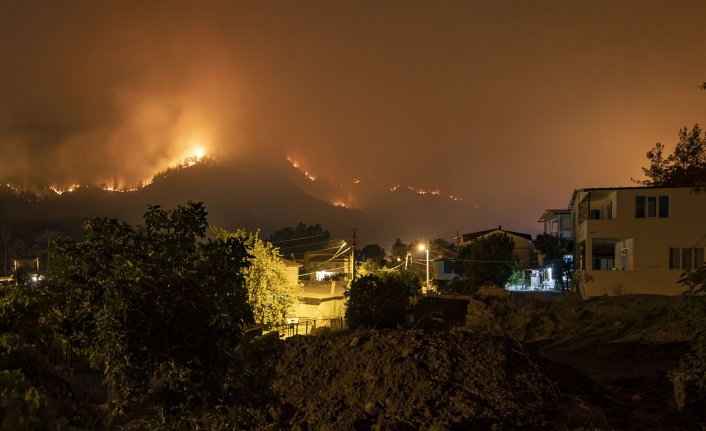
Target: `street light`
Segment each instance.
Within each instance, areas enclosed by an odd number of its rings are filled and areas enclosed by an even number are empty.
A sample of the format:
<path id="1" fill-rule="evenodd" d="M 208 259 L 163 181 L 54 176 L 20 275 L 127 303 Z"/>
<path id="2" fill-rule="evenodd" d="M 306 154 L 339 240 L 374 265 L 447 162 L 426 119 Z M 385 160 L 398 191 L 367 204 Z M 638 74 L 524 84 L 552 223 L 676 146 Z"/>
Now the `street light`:
<path id="1" fill-rule="evenodd" d="M 429 292 L 430 288 L 429 271 L 429 247 L 422 243 L 418 245 L 418 247 L 420 251 L 425 251 L 426 253 L 426 282 L 425 289 L 424 293 L 425 293 Z"/>

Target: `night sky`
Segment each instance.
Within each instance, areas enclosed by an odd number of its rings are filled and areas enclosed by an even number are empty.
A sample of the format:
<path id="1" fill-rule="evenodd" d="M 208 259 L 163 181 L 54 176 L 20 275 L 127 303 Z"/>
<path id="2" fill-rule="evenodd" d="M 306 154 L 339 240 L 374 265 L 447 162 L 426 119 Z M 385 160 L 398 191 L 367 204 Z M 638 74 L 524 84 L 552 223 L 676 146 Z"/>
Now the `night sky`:
<path id="1" fill-rule="evenodd" d="M 489 228 L 472 221 L 472 211 L 485 209 L 517 230 L 536 232 L 543 209 L 565 207 L 574 188 L 632 185 L 631 177 L 641 178 L 646 152 L 658 141 L 672 149 L 679 129 L 702 121 L 706 108 L 706 92 L 696 87 L 706 81 L 706 9 L 702 2 L 648 1 L 332 1 L 186 2 L 41 2 L 0 0 L 0 181 L 26 186 L 115 183 L 126 187 L 137 184 L 200 148 L 225 163 L 252 158 L 282 162 L 288 156 L 316 178 L 317 192 L 332 202 L 340 199 L 355 206 L 366 200 L 355 195 L 354 179 L 376 185 L 420 188 L 462 197 L 457 210 L 470 213 L 466 230 Z"/>

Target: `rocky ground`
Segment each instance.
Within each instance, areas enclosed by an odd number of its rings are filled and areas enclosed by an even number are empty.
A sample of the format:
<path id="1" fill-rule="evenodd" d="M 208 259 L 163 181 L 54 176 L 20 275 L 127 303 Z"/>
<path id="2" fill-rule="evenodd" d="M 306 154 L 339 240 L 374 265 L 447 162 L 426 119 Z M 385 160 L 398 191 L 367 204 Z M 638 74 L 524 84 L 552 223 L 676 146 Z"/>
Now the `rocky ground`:
<path id="1" fill-rule="evenodd" d="M 435 299 L 418 307 L 417 325 L 413 329 L 343 332 L 287 339 L 281 352 L 272 389 L 277 399 L 269 428 L 312 430 L 369 429 L 393 430 L 422 429 L 691 429 L 677 408 L 671 375 L 689 346 L 694 330 L 681 298 L 635 296 L 582 301 L 564 297 L 504 296 L 489 295 L 472 298 Z M 459 308 L 466 310 L 464 323 L 459 317 Z"/>

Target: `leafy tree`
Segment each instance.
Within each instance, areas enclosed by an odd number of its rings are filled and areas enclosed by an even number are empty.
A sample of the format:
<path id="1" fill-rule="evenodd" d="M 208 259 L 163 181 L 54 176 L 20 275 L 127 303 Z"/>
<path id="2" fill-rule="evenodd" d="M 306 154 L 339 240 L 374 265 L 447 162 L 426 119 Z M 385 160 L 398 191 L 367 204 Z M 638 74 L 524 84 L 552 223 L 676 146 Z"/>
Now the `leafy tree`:
<path id="1" fill-rule="evenodd" d="M 432 257 L 441 259 L 444 258 L 452 257 L 456 255 L 457 249 L 456 245 L 442 238 L 438 238 L 433 240 L 429 243 L 430 250 L 430 254 Z"/>
<path id="2" fill-rule="evenodd" d="M 402 259 L 406 259 L 407 254 L 410 250 L 410 245 L 403 243 L 400 238 L 397 238 L 395 242 L 391 248 L 391 255 L 398 258 Z"/>
<path id="3" fill-rule="evenodd" d="M 58 372 L 50 361 L 48 355 L 56 346 L 54 336 L 56 320 L 53 314 L 55 304 L 42 286 L 14 284 L 0 288 L 0 430 L 62 430 L 94 427 L 99 423 L 98 406 L 78 396 L 70 381 Z"/>
<path id="4" fill-rule="evenodd" d="M 683 414 L 688 425 L 694 429 L 702 429 L 706 423 L 706 411 L 702 408 L 706 400 L 706 328 L 706 290 L 706 265 L 695 270 L 685 272 L 678 281 L 687 288 L 685 295 L 689 298 L 687 304 L 687 312 L 695 332 L 694 340 L 691 347 L 691 351 L 683 357 L 677 371 L 683 374 L 684 381 L 693 384 L 694 388 L 693 393 L 690 393 Z"/>
<path id="5" fill-rule="evenodd" d="M 294 227 L 286 227 L 274 232 L 267 240 L 277 246 L 284 255 L 288 256 L 292 254 L 299 256 L 303 255 L 305 252 L 320 249 L 322 244 L 326 244 L 331 239 L 331 235 L 329 231 L 322 228 L 321 224 L 309 225 L 300 222 Z"/>
<path id="6" fill-rule="evenodd" d="M 354 280 L 346 292 L 346 308 L 345 317 L 350 328 L 366 327 L 383 328 L 395 328 L 405 323 L 407 316 L 411 309 L 411 302 L 412 292 L 421 290 L 421 284 L 418 278 L 414 279 L 407 274 L 396 271 L 385 272 L 385 273 L 364 275 Z"/>
<path id="7" fill-rule="evenodd" d="M 544 255 L 544 260 L 545 264 L 551 266 L 556 277 L 559 281 L 562 292 L 568 290 L 568 286 L 565 286 L 564 277 L 568 275 L 571 270 L 571 263 L 565 261 L 564 256 L 572 253 L 572 242 L 559 236 L 550 234 L 539 234 L 533 242 L 537 250 Z"/>
<path id="8" fill-rule="evenodd" d="M 384 260 L 385 256 L 385 251 L 382 247 L 377 244 L 369 244 L 362 248 L 360 253 L 363 260 L 372 260 L 379 264 Z"/>
<path id="9" fill-rule="evenodd" d="M 57 309 L 62 325 L 61 332 L 79 350 L 88 354 L 92 364 L 103 369 L 107 381 L 114 386 L 118 410 L 128 402 L 139 404 L 151 400 L 163 407 L 158 416 L 168 417 L 191 408 L 208 408 L 236 396 L 221 384 L 230 364 L 230 352 L 238 345 L 244 326 L 253 323 L 253 314 L 248 304 L 243 271 L 248 265 L 248 254 L 243 240 L 236 237 L 204 241 L 207 226 L 206 213 L 202 203 L 190 203 L 167 212 L 158 206 L 149 206 L 144 216 L 144 226 L 135 228 L 114 219 L 102 218 L 87 219 L 83 226 L 83 239 L 79 241 L 62 241 L 57 243 L 54 262 L 47 284 L 57 300 Z"/>
<path id="10" fill-rule="evenodd" d="M 690 131 L 685 127 L 679 131 L 679 140 L 672 154 L 665 156 L 664 147 L 661 143 L 657 143 L 646 155 L 650 166 L 641 168 L 647 179 L 639 182 L 644 185 L 651 186 L 697 186 L 706 184 L 706 135 L 702 136 L 702 131 L 696 123 Z"/>
<path id="11" fill-rule="evenodd" d="M 287 279 L 287 271 L 278 249 L 272 243 L 263 241 L 259 237 L 258 232 L 248 233 L 242 230 L 232 233 L 219 229 L 214 229 L 216 237 L 224 239 L 233 236 L 244 242 L 251 257 L 249 259 L 250 265 L 243 270 L 246 285 L 248 292 L 248 301 L 253 311 L 255 321 L 264 325 L 268 328 L 274 327 L 284 322 L 292 310 L 297 298 L 296 294 L 301 289 L 298 283 L 290 284 Z"/>
<path id="12" fill-rule="evenodd" d="M 504 286 L 516 265 L 516 259 L 514 253 L 514 243 L 510 237 L 502 233 L 498 233 L 488 236 L 480 237 L 462 245 L 459 249 L 456 268 L 458 268 L 460 274 L 467 278 L 475 286 L 491 285 Z"/>

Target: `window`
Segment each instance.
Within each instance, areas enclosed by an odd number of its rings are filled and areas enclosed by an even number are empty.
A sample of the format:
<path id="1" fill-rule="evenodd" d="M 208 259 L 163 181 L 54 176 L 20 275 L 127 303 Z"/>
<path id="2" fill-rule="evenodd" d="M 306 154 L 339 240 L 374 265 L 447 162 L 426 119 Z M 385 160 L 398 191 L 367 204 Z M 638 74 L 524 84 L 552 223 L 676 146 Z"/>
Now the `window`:
<path id="1" fill-rule="evenodd" d="M 669 195 L 663 195 L 661 196 L 636 196 L 635 211 L 635 218 L 669 218 Z"/>
<path id="2" fill-rule="evenodd" d="M 672 269 L 691 270 L 701 268 L 704 264 L 704 248 L 669 248 L 669 268 Z"/>
<path id="3" fill-rule="evenodd" d="M 665 218 L 669 217 L 669 196 L 666 196 L 662 195 L 664 196 L 659 196 L 659 217 L 661 218 Z"/>
<path id="4" fill-rule="evenodd" d="M 657 198 L 654 196 L 651 196 L 647 197 L 647 217 L 652 218 L 656 217 L 657 211 Z"/>
<path id="5" fill-rule="evenodd" d="M 443 265 L 443 273 L 445 274 L 449 274 L 453 273 L 454 268 L 453 267 L 453 261 L 449 260 L 444 260 L 442 261 Z"/>
<path id="6" fill-rule="evenodd" d="M 610 238 L 594 238 L 592 241 L 592 256 L 591 269 L 598 271 L 629 271 L 633 270 L 633 238 L 618 239 Z"/>

